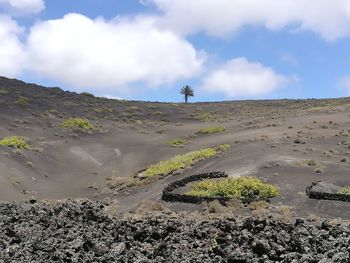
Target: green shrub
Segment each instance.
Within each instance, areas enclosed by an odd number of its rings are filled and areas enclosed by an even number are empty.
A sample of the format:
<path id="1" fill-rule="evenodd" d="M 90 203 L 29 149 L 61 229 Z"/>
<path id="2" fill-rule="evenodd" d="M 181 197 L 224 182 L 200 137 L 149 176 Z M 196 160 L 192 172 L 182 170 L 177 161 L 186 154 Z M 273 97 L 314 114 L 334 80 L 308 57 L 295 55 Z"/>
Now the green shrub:
<path id="1" fill-rule="evenodd" d="M 168 145 L 177 146 L 179 146 L 187 144 L 189 142 L 185 139 L 181 138 L 176 138 L 167 142 Z"/>
<path id="2" fill-rule="evenodd" d="M 23 106 L 27 105 L 29 103 L 29 99 L 27 97 L 21 96 L 15 101 L 15 103 L 16 105 Z"/>
<path id="3" fill-rule="evenodd" d="M 12 136 L 8 137 L 4 137 L 0 142 L 0 146 L 5 146 L 19 149 L 23 149 L 26 150 L 30 148 L 30 145 L 27 143 L 25 138 L 24 137 L 16 136 Z"/>
<path id="4" fill-rule="evenodd" d="M 341 188 L 338 192 L 338 194 L 341 194 L 350 195 L 350 187 L 348 186 L 346 187 Z"/>
<path id="5" fill-rule="evenodd" d="M 220 153 L 220 150 L 213 148 L 204 149 L 187 153 L 185 154 L 176 156 L 170 160 L 162 161 L 157 164 L 149 166 L 145 171 L 145 175 L 148 177 L 151 177 L 159 175 L 167 175 L 174 171 L 188 167 L 198 162 L 198 161 L 212 157 Z"/>
<path id="6" fill-rule="evenodd" d="M 206 134 L 210 134 L 219 133 L 225 131 L 225 127 L 221 126 L 214 126 L 212 127 L 204 128 L 198 131 L 197 134 L 201 134 L 205 135 Z"/>
<path id="7" fill-rule="evenodd" d="M 260 180 L 256 178 L 252 177 L 240 177 L 238 178 L 212 179 L 204 180 L 200 182 L 193 184 L 190 191 L 186 193 L 188 195 L 206 197 L 227 197 L 231 198 L 240 199 L 250 198 L 256 195 L 263 199 L 273 198 L 279 194 L 279 190 L 276 186 L 269 184 L 264 183 Z"/>
<path id="8" fill-rule="evenodd" d="M 94 97 L 94 95 L 88 92 L 83 92 L 79 94 L 89 97 Z"/>
<path id="9" fill-rule="evenodd" d="M 217 149 L 221 151 L 226 151 L 232 148 L 231 147 L 229 144 L 223 144 L 217 147 Z"/>
<path id="10" fill-rule="evenodd" d="M 63 121 L 59 126 L 61 128 L 76 129 L 89 130 L 94 129 L 93 125 L 87 120 L 86 119 L 78 118 L 71 118 Z"/>

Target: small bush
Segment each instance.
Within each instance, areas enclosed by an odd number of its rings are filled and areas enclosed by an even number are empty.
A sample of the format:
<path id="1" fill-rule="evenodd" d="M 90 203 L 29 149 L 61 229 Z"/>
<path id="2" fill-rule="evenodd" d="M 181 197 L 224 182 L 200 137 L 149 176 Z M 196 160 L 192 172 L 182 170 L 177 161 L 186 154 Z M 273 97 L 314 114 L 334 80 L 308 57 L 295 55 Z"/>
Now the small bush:
<path id="1" fill-rule="evenodd" d="M 65 120 L 58 126 L 61 128 L 76 129 L 89 130 L 94 129 L 93 125 L 87 120 L 86 119 L 78 118 L 71 118 L 66 120 Z"/>
<path id="2" fill-rule="evenodd" d="M 231 147 L 229 144 L 223 144 L 217 147 L 217 149 L 221 151 L 226 151 L 232 148 Z"/>
<path id="3" fill-rule="evenodd" d="M 15 102 L 16 105 L 23 106 L 27 105 L 29 103 L 29 99 L 26 97 L 20 96 Z"/>
<path id="4" fill-rule="evenodd" d="M 350 187 L 348 186 L 346 187 L 341 188 L 338 192 L 338 194 L 341 194 L 350 195 Z"/>
<path id="5" fill-rule="evenodd" d="M 142 125 L 143 123 L 143 121 L 141 120 L 135 120 L 135 123 L 138 125 Z"/>
<path id="6" fill-rule="evenodd" d="M 185 194 L 189 195 L 205 197 L 226 197 L 238 199 L 242 199 L 251 198 L 255 196 L 259 196 L 260 198 L 265 199 L 271 198 L 276 196 L 279 194 L 279 190 L 276 186 L 269 184 L 264 183 L 260 180 L 256 178 L 252 177 L 241 177 L 237 178 L 229 178 L 221 179 L 217 180 L 213 179 L 204 180 L 200 182 L 193 184 L 190 191 Z"/>
<path id="7" fill-rule="evenodd" d="M 198 131 L 197 134 L 210 134 L 219 133 L 225 131 L 225 127 L 221 126 L 214 126 L 212 127 L 204 128 Z"/>
<path id="8" fill-rule="evenodd" d="M 214 119 L 214 115 L 212 113 L 208 112 L 195 117 L 195 119 L 205 122 L 208 122 Z"/>
<path id="9" fill-rule="evenodd" d="M 181 138 L 178 138 L 171 140 L 167 142 L 168 145 L 177 146 L 179 146 L 187 144 L 189 142 L 185 139 Z"/>
<path id="10" fill-rule="evenodd" d="M 83 92 L 80 94 L 88 97 L 94 97 L 94 95 L 88 92 Z"/>
<path id="11" fill-rule="evenodd" d="M 204 149 L 176 156 L 170 160 L 162 161 L 157 164 L 149 166 L 145 171 L 145 175 L 148 177 L 151 177 L 159 175 L 167 175 L 174 171 L 188 167 L 194 164 L 203 159 L 207 159 L 216 155 L 220 152 L 213 148 Z"/>
<path id="12" fill-rule="evenodd" d="M 4 137 L 0 142 L 0 146 L 5 146 L 20 149 L 28 150 L 30 147 L 31 146 L 27 143 L 25 138 L 18 136 L 12 136 L 8 137 Z"/>

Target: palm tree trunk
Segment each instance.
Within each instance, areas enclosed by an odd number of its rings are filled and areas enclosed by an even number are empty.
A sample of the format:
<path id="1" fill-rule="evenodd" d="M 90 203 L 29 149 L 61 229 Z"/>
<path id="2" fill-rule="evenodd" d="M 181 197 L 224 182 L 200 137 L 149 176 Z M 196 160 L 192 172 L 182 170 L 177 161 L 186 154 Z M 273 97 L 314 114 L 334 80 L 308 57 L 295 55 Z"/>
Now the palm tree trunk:
<path id="1" fill-rule="evenodd" d="M 185 95 L 185 103 L 189 102 L 188 101 L 188 95 Z"/>

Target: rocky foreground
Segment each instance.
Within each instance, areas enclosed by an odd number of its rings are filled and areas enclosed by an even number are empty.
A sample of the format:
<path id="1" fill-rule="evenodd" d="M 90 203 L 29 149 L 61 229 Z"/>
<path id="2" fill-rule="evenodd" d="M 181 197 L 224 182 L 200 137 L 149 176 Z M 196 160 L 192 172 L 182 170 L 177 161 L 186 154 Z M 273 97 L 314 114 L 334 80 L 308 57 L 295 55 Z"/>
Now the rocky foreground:
<path id="1" fill-rule="evenodd" d="M 184 262 L 342 262 L 350 262 L 350 225 L 335 225 L 323 222 L 316 226 L 306 225 L 300 218 L 293 224 L 280 223 L 271 219 L 257 219 L 247 218 L 239 221 L 235 217 L 216 220 L 202 218 L 162 215 L 141 217 L 115 218 L 107 215 L 106 211 L 110 208 L 108 204 L 99 202 L 77 202 L 70 201 L 54 204 L 21 202 L 23 203 L 5 203 L 0 205 L 0 262 Z"/>

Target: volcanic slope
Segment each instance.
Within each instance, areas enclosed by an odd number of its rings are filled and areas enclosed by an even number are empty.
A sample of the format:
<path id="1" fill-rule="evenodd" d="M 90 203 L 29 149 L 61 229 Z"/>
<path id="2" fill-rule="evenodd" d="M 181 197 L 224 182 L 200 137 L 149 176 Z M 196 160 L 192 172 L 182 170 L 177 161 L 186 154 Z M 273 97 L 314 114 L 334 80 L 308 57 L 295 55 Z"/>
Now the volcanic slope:
<path id="1" fill-rule="evenodd" d="M 252 175 L 279 186 L 281 195 L 271 200 L 272 205 L 289 207 L 299 216 L 310 216 L 350 218 L 349 203 L 308 199 L 304 189 L 313 182 L 320 180 L 342 186 L 350 185 L 349 169 L 350 151 L 348 147 L 350 124 L 350 98 L 311 100 L 283 100 L 237 101 L 206 103 L 163 103 L 117 100 L 95 97 L 87 93 L 78 94 L 64 91 L 58 88 L 48 88 L 0 77 L 0 139 L 7 136 L 24 136 L 30 146 L 29 150 L 0 147 L 0 200 L 5 201 L 36 199 L 88 198 L 92 200 L 101 200 L 108 197 L 119 201 L 118 210 L 123 213 L 134 210 L 144 201 L 159 202 L 165 207 L 175 210 L 186 210 L 201 209 L 195 206 L 176 203 L 170 204 L 160 201 L 162 190 L 169 183 L 193 174 L 212 171 L 224 171 L 230 176 Z M 201 161 L 181 172 L 155 180 L 139 183 L 131 180 L 135 174 L 149 166 L 177 155 L 228 143 L 232 147 L 220 155 Z M 81 118 L 90 122 L 94 129 L 63 128 L 63 123 L 72 118 Z M 219 128 L 220 132 L 209 134 L 199 130 L 208 128 Z M 172 145 L 168 142 L 178 138 L 184 139 L 183 145 Z M 116 187 L 110 183 L 118 180 L 122 182 L 123 187 Z"/>

